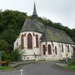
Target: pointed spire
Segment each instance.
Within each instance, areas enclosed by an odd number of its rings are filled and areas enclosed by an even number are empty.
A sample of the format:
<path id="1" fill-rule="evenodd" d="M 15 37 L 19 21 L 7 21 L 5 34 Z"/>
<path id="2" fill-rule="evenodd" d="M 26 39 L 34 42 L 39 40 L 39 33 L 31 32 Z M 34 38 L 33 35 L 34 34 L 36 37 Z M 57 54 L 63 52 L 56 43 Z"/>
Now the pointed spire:
<path id="1" fill-rule="evenodd" d="M 35 1 L 34 4 L 33 15 L 32 14 L 33 18 L 33 19 L 37 19 L 37 15 L 36 8 Z"/>

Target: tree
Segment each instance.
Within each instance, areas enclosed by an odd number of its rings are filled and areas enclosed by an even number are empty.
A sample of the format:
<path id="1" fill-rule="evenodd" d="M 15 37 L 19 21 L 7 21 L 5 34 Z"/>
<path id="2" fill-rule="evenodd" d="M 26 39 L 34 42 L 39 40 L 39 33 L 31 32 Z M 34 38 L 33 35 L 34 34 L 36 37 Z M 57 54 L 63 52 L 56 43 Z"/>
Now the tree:
<path id="1" fill-rule="evenodd" d="M 10 54 L 13 49 L 13 44 L 15 40 L 19 34 L 23 25 L 24 22 L 27 16 L 27 14 L 23 12 L 18 11 L 6 10 L 4 12 L 3 10 L 0 14 L 1 18 L 0 19 L 0 39 L 5 39 L 3 40 L 7 41 L 8 45 L 8 47 L 9 52 Z"/>
<path id="2" fill-rule="evenodd" d="M 1 51 L 2 53 L 2 61 L 6 61 L 5 65 L 8 65 L 10 61 L 9 56 L 10 55 L 6 55 L 8 54 L 3 50 Z"/>
<path id="3" fill-rule="evenodd" d="M 14 50 L 13 50 L 11 54 L 11 61 L 21 61 L 22 55 L 22 54 L 19 50 L 19 48 L 18 48 Z"/>
<path id="4" fill-rule="evenodd" d="M 10 25 L 8 30 L 5 30 L 3 33 L 1 38 L 2 38 L 6 41 L 8 42 L 8 53 L 12 53 L 11 52 L 13 48 L 13 43 L 15 40 L 15 38 L 17 38 L 15 31 L 12 29 L 12 25 Z M 3 48 L 3 50 L 4 50 L 4 49 Z"/>
<path id="5" fill-rule="evenodd" d="M 6 53 L 8 50 L 8 44 L 5 40 L 1 39 L 0 42 L 0 51 L 4 50 Z"/>

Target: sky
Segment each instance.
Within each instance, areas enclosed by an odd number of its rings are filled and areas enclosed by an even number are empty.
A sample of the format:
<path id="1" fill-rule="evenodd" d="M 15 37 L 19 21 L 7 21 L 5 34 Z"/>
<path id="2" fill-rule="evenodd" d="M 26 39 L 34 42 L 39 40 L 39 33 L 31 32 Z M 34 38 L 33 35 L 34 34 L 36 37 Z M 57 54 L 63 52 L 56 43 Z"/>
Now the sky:
<path id="1" fill-rule="evenodd" d="M 53 22 L 59 23 L 58 22 L 62 24 L 64 26 L 66 26 L 70 28 L 71 29 L 75 28 L 75 0 L 0 0 L 0 9 L 2 9 L 2 11 L 7 10 L 5 9 L 13 10 L 17 10 L 22 12 L 26 12 L 28 16 L 29 15 L 32 15 L 33 11 L 34 1 L 36 4 L 36 8 L 38 16 L 42 17 L 43 19 L 43 17 L 49 19 Z"/>

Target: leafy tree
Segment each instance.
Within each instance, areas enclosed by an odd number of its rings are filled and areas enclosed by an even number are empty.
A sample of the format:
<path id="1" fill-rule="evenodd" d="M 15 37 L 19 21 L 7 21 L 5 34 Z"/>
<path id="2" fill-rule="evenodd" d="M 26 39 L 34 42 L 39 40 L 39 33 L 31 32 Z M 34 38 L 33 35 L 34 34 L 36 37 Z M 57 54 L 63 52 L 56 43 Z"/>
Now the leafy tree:
<path id="1" fill-rule="evenodd" d="M 11 61 L 21 61 L 22 55 L 22 54 L 19 50 L 19 48 L 18 48 L 14 50 L 13 50 L 11 54 Z"/>
<path id="2" fill-rule="evenodd" d="M 4 39 L 6 42 L 7 40 L 9 53 L 11 53 L 11 52 L 13 49 L 13 44 L 15 40 L 19 34 L 25 20 L 27 16 L 27 14 L 23 12 L 18 11 L 6 10 L 0 13 L 1 18 L 0 16 L 0 39 Z"/>
<path id="3" fill-rule="evenodd" d="M 6 55 L 8 54 L 3 50 L 2 51 L 2 61 L 6 61 L 5 65 L 8 65 L 10 61 L 9 56 L 10 55 Z"/>
<path id="4" fill-rule="evenodd" d="M 2 38 L 6 41 L 8 42 L 8 53 L 10 53 L 12 51 L 13 47 L 13 42 L 15 41 L 15 37 L 16 39 L 17 37 L 14 30 L 13 31 L 11 24 L 9 28 L 9 29 L 4 31 L 1 38 Z M 4 49 L 3 48 L 3 50 L 4 50 Z"/>
<path id="5" fill-rule="evenodd" d="M 0 42 L 0 51 L 4 50 L 6 53 L 8 49 L 8 44 L 5 40 L 1 39 Z"/>

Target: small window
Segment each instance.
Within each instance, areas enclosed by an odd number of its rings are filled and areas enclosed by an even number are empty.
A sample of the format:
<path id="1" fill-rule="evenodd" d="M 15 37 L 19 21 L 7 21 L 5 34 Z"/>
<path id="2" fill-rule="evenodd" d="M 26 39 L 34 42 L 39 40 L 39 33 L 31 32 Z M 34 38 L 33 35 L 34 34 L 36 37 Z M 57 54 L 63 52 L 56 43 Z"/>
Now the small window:
<path id="1" fill-rule="evenodd" d="M 70 52 L 70 49 L 68 44 L 68 52 Z"/>
<path id="2" fill-rule="evenodd" d="M 55 53 L 57 56 L 57 47 L 55 47 Z"/>
<path id="3" fill-rule="evenodd" d="M 52 54 L 51 49 L 51 45 L 48 45 L 48 54 L 52 55 L 50 54 Z"/>
<path id="4" fill-rule="evenodd" d="M 43 55 L 46 55 L 45 46 L 44 44 L 43 47 Z"/>
<path id="5" fill-rule="evenodd" d="M 64 52 L 63 45 L 62 43 L 62 52 Z"/>
<path id="6" fill-rule="evenodd" d="M 39 47 L 39 44 L 38 35 L 36 35 L 36 47 Z"/>

